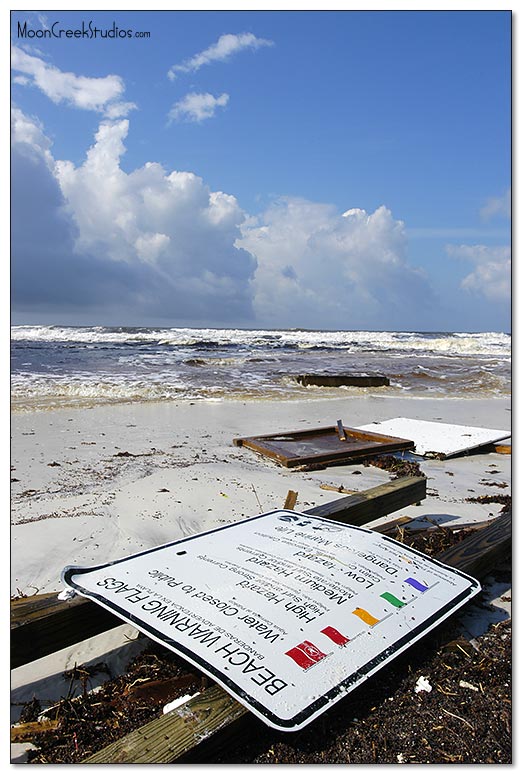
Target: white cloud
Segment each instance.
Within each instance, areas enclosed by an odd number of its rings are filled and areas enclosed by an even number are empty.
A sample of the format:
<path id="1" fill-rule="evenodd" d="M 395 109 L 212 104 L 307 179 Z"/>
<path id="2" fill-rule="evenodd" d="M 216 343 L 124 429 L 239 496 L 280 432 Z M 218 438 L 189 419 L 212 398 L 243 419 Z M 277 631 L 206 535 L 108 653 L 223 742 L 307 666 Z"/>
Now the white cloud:
<path id="1" fill-rule="evenodd" d="M 404 225 L 383 206 L 372 213 L 353 208 L 341 214 L 332 206 L 294 199 L 279 200 L 259 219 L 246 216 L 234 196 L 210 189 L 201 178 L 190 172 L 168 171 L 151 161 L 129 173 L 120 166 L 130 121 L 102 122 L 82 165 L 56 160 L 40 124 L 13 110 L 13 141 L 17 162 L 12 181 L 16 189 L 16 237 L 13 241 L 13 261 L 16 277 L 13 309 L 34 308 L 44 300 L 56 311 L 76 309 L 78 313 L 92 310 L 93 320 L 102 304 L 110 303 L 114 319 L 170 319 L 174 323 L 233 324 L 253 327 L 410 328 L 414 319 L 419 327 L 431 300 L 431 290 L 425 278 L 407 263 Z"/>
<path id="2" fill-rule="evenodd" d="M 18 152 L 34 160 L 39 159 L 43 159 L 50 168 L 54 168 L 54 160 L 50 151 L 51 143 L 45 134 L 42 125 L 36 118 L 32 119 L 27 116 L 18 107 L 13 107 L 11 111 L 11 144 L 18 147 Z"/>
<path id="3" fill-rule="evenodd" d="M 214 116 L 217 108 L 227 106 L 229 99 L 229 95 L 224 93 L 216 97 L 209 93 L 199 93 L 193 92 L 188 94 L 174 105 L 169 113 L 169 122 L 176 120 L 178 121 L 185 120 L 193 122 L 200 122 Z"/>
<path id="4" fill-rule="evenodd" d="M 143 300 L 163 316 L 200 318 L 218 316 L 225 320 L 234 315 L 247 320 L 252 316 L 250 283 L 256 263 L 249 253 L 235 245 L 240 233 L 239 228 L 245 216 L 234 197 L 220 192 L 210 191 L 201 178 L 190 172 L 173 171 L 169 175 L 160 164 L 150 162 L 128 174 L 121 169 L 120 159 L 124 152 L 129 121 L 123 120 L 115 123 L 102 123 L 83 165 L 76 167 L 69 161 L 56 161 L 57 177 L 70 214 L 78 230 L 76 247 L 81 253 L 103 255 L 109 261 L 127 264 L 140 275 L 145 268 L 150 281 L 142 287 Z"/>
<path id="5" fill-rule="evenodd" d="M 462 280 L 461 287 L 466 290 L 484 297 L 493 301 L 509 301 L 511 293 L 511 250 L 509 246 L 490 247 L 482 245 L 448 245 L 445 250 L 452 257 L 469 261 L 475 264 L 474 270 Z"/>
<path id="6" fill-rule="evenodd" d="M 25 76 L 21 75 L 17 76 L 14 76 L 12 80 L 13 80 L 13 83 L 26 86 L 26 85 L 30 85 L 31 82 L 30 79 Z"/>
<path id="7" fill-rule="evenodd" d="M 176 73 L 184 73 L 196 71 L 202 66 L 213 62 L 226 61 L 234 54 L 246 49 L 255 50 L 261 47 L 272 46 L 274 41 L 258 38 L 253 33 L 242 33 L 240 34 L 225 34 L 220 37 L 217 42 L 198 54 L 180 64 L 172 66 L 168 72 L 168 77 L 172 80 L 176 79 Z"/>
<path id="8" fill-rule="evenodd" d="M 137 105 L 132 102 L 115 102 L 108 105 L 104 112 L 105 117 L 108 119 L 116 119 L 121 118 L 127 116 L 130 111 L 137 109 Z"/>
<path id="9" fill-rule="evenodd" d="M 484 220 L 489 220 L 497 216 L 504 217 L 510 219 L 511 217 L 511 187 L 502 196 L 489 198 L 480 212 L 481 216 Z"/>
<path id="10" fill-rule="evenodd" d="M 274 204 L 265 214 L 261 223 L 245 226 L 240 244 L 256 256 L 258 263 L 254 284 L 256 316 L 267 325 L 292 327 L 299 325 L 347 329 L 368 326 L 408 326 L 408 308 L 412 318 L 415 307 L 430 307 L 431 289 L 421 273 L 408 265 L 405 258 L 406 244 L 403 222 L 394 220 L 388 208 L 380 207 L 371 215 L 360 209 L 347 210 L 342 216 L 333 206 L 297 199 L 284 199 Z"/>
<path id="11" fill-rule="evenodd" d="M 13 46 L 11 52 L 11 68 L 26 77 L 28 84 L 34 85 L 56 104 L 65 103 L 81 109 L 103 111 L 108 104 L 122 95 L 125 89 L 123 81 L 118 75 L 110 75 L 103 77 L 93 78 L 62 71 L 58 68 L 45 62 L 41 59 L 27 53 L 18 47 Z"/>

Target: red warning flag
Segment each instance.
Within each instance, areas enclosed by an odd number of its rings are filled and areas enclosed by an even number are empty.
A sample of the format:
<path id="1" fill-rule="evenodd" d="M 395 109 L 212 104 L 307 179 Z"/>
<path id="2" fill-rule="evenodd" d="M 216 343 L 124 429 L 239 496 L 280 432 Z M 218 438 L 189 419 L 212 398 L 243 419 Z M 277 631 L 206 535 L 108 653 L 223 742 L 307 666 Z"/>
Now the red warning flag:
<path id="1" fill-rule="evenodd" d="M 320 631 L 332 640 L 332 641 L 341 646 L 347 644 L 350 640 L 345 636 L 333 627 L 329 626 Z"/>
<path id="2" fill-rule="evenodd" d="M 321 651 L 312 643 L 306 640 L 284 654 L 290 656 L 302 669 L 307 669 L 326 657 L 328 655 Z"/>

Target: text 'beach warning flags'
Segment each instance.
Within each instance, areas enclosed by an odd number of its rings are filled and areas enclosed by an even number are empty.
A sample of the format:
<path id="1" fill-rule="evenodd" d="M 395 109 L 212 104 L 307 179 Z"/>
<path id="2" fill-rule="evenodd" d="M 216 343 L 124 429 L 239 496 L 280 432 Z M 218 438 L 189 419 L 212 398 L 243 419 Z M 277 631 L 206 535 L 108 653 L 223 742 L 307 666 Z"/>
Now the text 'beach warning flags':
<path id="1" fill-rule="evenodd" d="M 284 510 L 255 516 L 95 566 L 65 568 L 62 575 L 65 585 L 115 614 L 201 670 L 268 725 L 282 731 L 298 731 L 440 623 L 480 591 L 480 584 L 474 579 L 388 537 L 360 527 Z"/>

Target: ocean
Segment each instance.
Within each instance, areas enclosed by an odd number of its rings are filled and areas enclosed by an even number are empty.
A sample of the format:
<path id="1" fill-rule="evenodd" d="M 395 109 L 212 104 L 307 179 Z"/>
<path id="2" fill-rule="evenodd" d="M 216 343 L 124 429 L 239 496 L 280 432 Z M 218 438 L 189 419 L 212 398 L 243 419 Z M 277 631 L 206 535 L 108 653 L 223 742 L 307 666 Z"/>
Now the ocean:
<path id="1" fill-rule="evenodd" d="M 153 401 L 196 401 L 307 399 L 367 394 L 426 397 L 503 397 L 511 395 L 511 335 L 503 333 L 442 333 L 343 331 L 215 329 L 123 327 L 79 327 L 19 325 L 11 328 L 11 404 L 14 411 L 35 410 L 114 403 Z M 390 378 L 390 386 L 375 388 L 347 387 L 303 387 L 294 378 L 299 373 L 337 373 L 380 373 Z"/>

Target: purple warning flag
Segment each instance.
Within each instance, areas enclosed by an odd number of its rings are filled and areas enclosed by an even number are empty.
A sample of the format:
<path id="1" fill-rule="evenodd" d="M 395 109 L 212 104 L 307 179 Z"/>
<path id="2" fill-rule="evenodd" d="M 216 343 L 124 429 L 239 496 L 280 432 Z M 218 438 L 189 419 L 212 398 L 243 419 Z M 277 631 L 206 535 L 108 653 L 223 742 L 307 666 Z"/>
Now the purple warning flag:
<path id="1" fill-rule="evenodd" d="M 429 587 L 423 584 L 415 579 L 410 577 L 411 578 L 407 578 L 405 582 L 409 584 L 414 587 L 417 591 L 423 592 L 427 591 Z"/>

